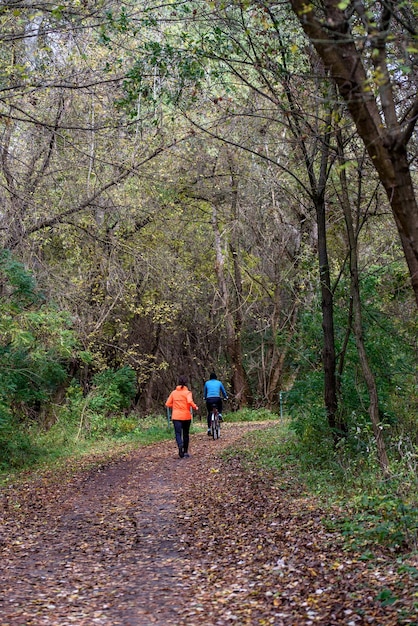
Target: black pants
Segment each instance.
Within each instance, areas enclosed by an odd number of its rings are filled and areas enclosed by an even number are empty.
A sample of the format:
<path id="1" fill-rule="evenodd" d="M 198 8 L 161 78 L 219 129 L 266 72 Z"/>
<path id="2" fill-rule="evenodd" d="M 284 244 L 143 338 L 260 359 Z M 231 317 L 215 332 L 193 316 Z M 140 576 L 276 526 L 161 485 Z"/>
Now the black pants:
<path id="1" fill-rule="evenodd" d="M 191 419 L 189 420 L 172 420 L 173 422 L 175 434 L 176 442 L 179 448 L 183 447 L 184 452 L 187 453 L 189 445 L 189 434 L 191 423 Z"/>
<path id="2" fill-rule="evenodd" d="M 208 429 L 210 429 L 211 425 L 211 418 L 212 408 L 214 404 L 218 410 L 219 413 L 222 413 L 223 402 L 221 397 L 212 397 L 206 399 L 207 415 L 207 419 Z"/>

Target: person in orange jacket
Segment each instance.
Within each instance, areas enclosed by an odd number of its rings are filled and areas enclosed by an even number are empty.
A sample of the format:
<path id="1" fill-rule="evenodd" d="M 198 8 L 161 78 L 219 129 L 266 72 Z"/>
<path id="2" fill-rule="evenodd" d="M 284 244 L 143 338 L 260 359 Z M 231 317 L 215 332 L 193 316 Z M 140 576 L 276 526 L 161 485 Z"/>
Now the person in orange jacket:
<path id="1" fill-rule="evenodd" d="M 174 427 L 176 442 L 178 446 L 179 454 L 180 458 L 189 457 L 188 451 L 189 445 L 189 434 L 192 417 L 191 409 L 198 410 L 198 407 L 193 400 L 192 393 L 187 386 L 187 380 L 185 376 L 179 376 L 178 385 L 171 393 L 166 401 L 165 406 L 171 409 L 171 417 Z"/>

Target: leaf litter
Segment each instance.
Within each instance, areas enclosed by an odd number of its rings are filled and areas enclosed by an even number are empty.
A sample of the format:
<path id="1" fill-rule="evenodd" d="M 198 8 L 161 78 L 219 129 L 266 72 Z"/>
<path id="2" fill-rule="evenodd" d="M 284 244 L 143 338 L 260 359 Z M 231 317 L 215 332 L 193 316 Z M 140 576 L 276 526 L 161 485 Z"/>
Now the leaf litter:
<path id="1" fill-rule="evenodd" d="M 225 626 L 230 624 L 258 626 L 365 625 L 388 626 L 417 624 L 418 589 L 415 563 L 399 569 L 395 556 L 376 547 L 374 560 L 362 560 L 362 555 L 347 549 L 340 534 L 323 522 L 330 514 L 291 476 L 249 468 L 238 455 L 222 460 L 220 451 L 239 441 L 249 431 L 271 425 L 253 424 L 224 424 L 222 439 L 214 441 L 201 434 L 191 436 L 191 458 L 176 458 L 174 441 L 159 443 L 113 459 L 90 458 L 77 466 L 68 465 L 65 470 L 41 472 L 1 488 L 0 532 L 1 566 L 0 626 L 89 625 L 159 626 Z M 244 445 L 251 445 L 251 438 L 246 437 Z M 343 515 L 337 509 L 332 516 Z"/>

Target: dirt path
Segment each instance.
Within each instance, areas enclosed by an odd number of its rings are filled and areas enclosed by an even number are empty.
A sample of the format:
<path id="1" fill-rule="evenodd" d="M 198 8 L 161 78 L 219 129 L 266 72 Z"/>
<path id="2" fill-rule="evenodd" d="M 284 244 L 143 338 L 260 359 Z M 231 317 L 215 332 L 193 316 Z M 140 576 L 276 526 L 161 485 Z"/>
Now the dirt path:
<path id="1" fill-rule="evenodd" d="M 101 624 L 146 626 L 152 624 L 179 624 L 179 617 L 189 594 L 187 575 L 190 567 L 177 519 L 184 493 L 193 481 L 197 465 L 214 464 L 215 454 L 241 436 L 241 428 L 225 427 L 222 439 L 214 443 L 204 435 L 194 435 L 192 439 L 192 456 L 186 460 L 176 457 L 174 440 L 140 449 L 127 458 L 65 480 L 58 486 L 42 480 L 15 491 L 10 489 L 3 494 L 4 508 L 0 539 L 3 548 L 0 608 L 0 625 Z"/>
<path id="2" fill-rule="evenodd" d="M 323 528 L 321 511 L 282 477 L 282 481 L 243 470 L 237 458 L 223 464 L 217 454 L 250 430 L 264 426 L 225 424 L 221 440 L 213 443 L 205 434 L 192 436 L 190 459 L 176 458 L 174 440 L 138 450 L 122 459 L 93 469 L 60 477 L 58 486 L 52 477 L 43 476 L 36 481 L 2 491 L 3 506 L 0 530 L 1 566 L 0 626 L 68 625 L 179 626 L 239 624 L 289 626 L 343 624 L 347 626 L 413 624 L 409 607 L 409 621 L 401 620 L 399 605 L 384 606 L 375 600 L 380 590 L 388 584 L 390 562 L 383 558 L 377 575 L 362 561 L 343 553 L 335 537 Z M 410 585 L 412 579 L 403 577 L 397 577 L 397 582 Z"/>

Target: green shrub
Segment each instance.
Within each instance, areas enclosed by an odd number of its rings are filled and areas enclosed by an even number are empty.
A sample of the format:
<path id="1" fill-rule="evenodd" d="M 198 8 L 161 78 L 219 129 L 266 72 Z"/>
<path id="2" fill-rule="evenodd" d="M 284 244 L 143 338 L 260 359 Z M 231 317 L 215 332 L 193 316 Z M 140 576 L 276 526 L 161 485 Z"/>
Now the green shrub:
<path id="1" fill-rule="evenodd" d="M 51 304 L 46 303 L 42 294 L 37 288 L 33 277 L 22 264 L 13 259 L 9 251 L 3 249 L 0 253 L 0 280 L 2 287 L 0 302 L 0 401 L 15 415 L 23 419 L 39 409 L 42 403 L 47 403 L 55 392 L 67 378 L 67 369 L 74 354 L 77 344 L 68 314 L 59 311 Z"/>
<path id="2" fill-rule="evenodd" d="M 117 370 L 107 369 L 97 374 L 93 378 L 93 392 L 90 406 L 92 410 L 100 411 L 107 414 L 129 408 L 136 393 L 136 376 L 135 371 L 131 368 L 126 366 Z"/>
<path id="3" fill-rule="evenodd" d="M 393 550 L 400 551 L 405 549 L 416 550 L 418 546 L 418 507 L 417 503 L 407 501 L 392 493 L 363 495 L 352 501 L 352 505 L 355 510 L 350 516 L 339 519 L 337 525 L 348 543 L 356 548 L 368 549 L 377 544 L 388 546 Z"/>
<path id="4" fill-rule="evenodd" d="M 41 416 L 43 407 L 48 406 L 55 393 L 66 383 L 68 369 L 77 349 L 76 337 L 68 314 L 58 311 L 54 305 L 47 302 L 44 296 L 38 288 L 31 273 L 6 250 L 0 250 L 0 282 L 1 286 L 0 305 L 0 445 L 2 466 L 8 465 L 14 467 L 23 466 L 32 457 L 36 457 L 41 452 L 35 445 L 32 451 L 28 431 L 33 421 Z"/>
<path id="5" fill-rule="evenodd" d="M 40 459 L 42 455 L 42 449 L 34 443 L 27 433 L 25 433 L 21 425 L 11 418 L 4 424 L 0 430 L 0 471 L 11 469 L 21 469 L 31 465 Z"/>
<path id="6" fill-rule="evenodd" d="M 93 378 L 91 390 L 84 396 L 80 387 L 76 381 L 72 381 L 68 389 L 66 399 L 66 406 L 62 413 L 62 418 L 74 423 L 78 421 L 78 429 L 77 438 L 84 436 L 96 438 L 111 435 L 120 430 L 117 424 L 125 424 L 124 429 L 129 430 L 127 422 L 123 422 L 123 418 L 119 417 L 122 412 L 129 408 L 136 393 L 136 375 L 133 369 L 129 367 L 124 367 L 117 370 L 109 369 L 96 374 Z"/>

